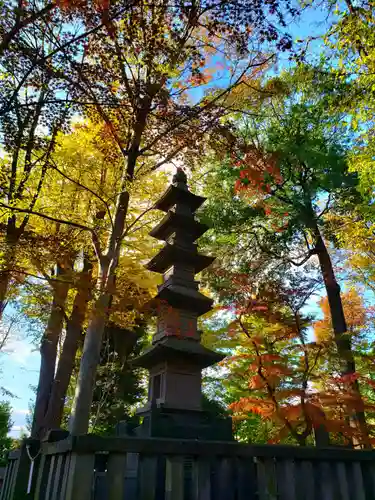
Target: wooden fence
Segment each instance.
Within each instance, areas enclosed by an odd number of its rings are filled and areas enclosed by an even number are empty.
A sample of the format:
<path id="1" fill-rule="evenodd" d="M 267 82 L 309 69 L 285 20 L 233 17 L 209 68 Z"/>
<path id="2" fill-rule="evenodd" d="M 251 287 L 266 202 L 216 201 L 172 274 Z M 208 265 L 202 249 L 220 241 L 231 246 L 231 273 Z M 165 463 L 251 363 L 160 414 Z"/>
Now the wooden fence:
<path id="1" fill-rule="evenodd" d="M 3 483 L 1 491 L 1 499 L 4 500 L 12 499 L 14 496 L 16 479 L 19 468 L 20 462 L 20 457 L 21 453 L 20 450 L 10 451 L 8 458 L 8 465 L 7 465 Z"/>
<path id="2" fill-rule="evenodd" d="M 33 498 L 32 494 L 35 488 L 35 482 L 32 481 L 32 475 L 30 475 L 30 469 L 31 465 L 30 460 L 30 456 L 34 458 L 33 463 L 34 461 L 33 467 L 34 471 L 38 471 L 41 455 L 39 451 L 40 447 L 40 442 L 33 439 L 25 439 L 21 448 L 21 449 L 11 451 L 8 456 L 8 464 L 6 468 L 5 475 L 0 492 L 0 500 L 32 500 Z"/>
<path id="3" fill-rule="evenodd" d="M 266 445 L 255 446 L 224 442 L 208 442 L 188 440 L 145 439 L 135 438 L 103 438 L 92 436 L 81 436 L 54 443 L 43 443 L 40 464 L 34 472 L 32 492 L 23 496 L 10 496 L 6 491 L 11 491 L 17 481 L 15 459 L 11 459 L 7 474 L 11 479 L 2 500 L 237 500 L 375 500 L 375 452 L 328 448 L 324 449 Z"/>

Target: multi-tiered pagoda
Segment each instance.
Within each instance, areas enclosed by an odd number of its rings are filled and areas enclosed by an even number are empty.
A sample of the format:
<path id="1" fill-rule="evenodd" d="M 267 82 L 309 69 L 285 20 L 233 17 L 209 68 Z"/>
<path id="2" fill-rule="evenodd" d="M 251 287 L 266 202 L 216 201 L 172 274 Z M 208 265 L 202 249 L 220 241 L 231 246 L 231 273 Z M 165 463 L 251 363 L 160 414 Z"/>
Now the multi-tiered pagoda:
<path id="1" fill-rule="evenodd" d="M 195 275 L 211 264 L 215 258 L 198 253 L 195 241 L 209 228 L 195 219 L 194 213 L 206 199 L 190 192 L 188 188 L 186 174 L 179 168 L 172 184 L 156 204 L 155 208 L 167 212 L 161 222 L 151 231 L 150 235 L 167 243 L 148 264 L 147 269 L 163 274 L 163 283 L 158 288 L 158 293 L 151 303 L 152 310 L 157 314 L 157 330 L 153 337 L 152 345 L 134 363 L 149 370 L 149 381 L 148 404 L 138 410 L 138 414 L 144 417 L 142 425 L 137 429 L 137 434 L 155 437 L 177 437 L 209 439 L 231 439 L 231 419 L 218 419 L 202 408 L 201 370 L 212 365 L 221 360 L 223 356 L 204 347 L 200 342 L 200 333 L 197 327 L 198 317 L 212 309 L 212 300 L 200 293 Z"/>

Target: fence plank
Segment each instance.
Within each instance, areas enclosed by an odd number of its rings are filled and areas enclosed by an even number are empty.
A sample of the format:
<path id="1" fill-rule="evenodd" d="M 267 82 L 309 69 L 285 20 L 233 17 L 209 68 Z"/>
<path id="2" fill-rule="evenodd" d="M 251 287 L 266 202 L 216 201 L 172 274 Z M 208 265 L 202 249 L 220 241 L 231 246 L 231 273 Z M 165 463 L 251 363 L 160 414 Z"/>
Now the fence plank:
<path id="1" fill-rule="evenodd" d="M 45 494 L 46 482 L 48 478 L 48 471 L 49 473 L 48 465 L 50 461 L 50 456 L 42 455 L 39 468 L 36 484 L 35 493 L 35 497 L 34 495 L 35 500 L 45 500 Z"/>
<path id="2" fill-rule="evenodd" d="M 366 500 L 371 500 L 375 498 L 375 464 L 373 463 L 365 463 L 367 464 L 362 464 L 363 474 L 364 483 L 366 496 Z"/>
<path id="3" fill-rule="evenodd" d="M 68 472 L 66 492 L 64 500 L 91 500 L 92 484 L 94 469 L 95 457 L 94 453 L 83 454 L 71 453 L 69 468 Z"/>
<path id="4" fill-rule="evenodd" d="M 7 500 L 7 492 L 9 488 L 9 486 L 13 465 L 13 460 L 9 460 L 7 465 L 3 483 L 2 488 L 0 492 L 0 499 L 3 500 Z"/>
<path id="5" fill-rule="evenodd" d="M 315 494 L 316 484 L 314 480 L 314 468 L 313 464 L 309 461 L 301 461 L 300 464 L 300 483 L 303 489 L 304 495 L 300 497 L 306 500 L 315 500 Z"/>
<path id="6" fill-rule="evenodd" d="M 62 476 L 64 471 L 64 464 L 66 457 L 63 453 L 58 456 L 55 475 L 55 478 L 52 491 L 52 500 L 59 500 L 59 495 L 61 491 Z"/>
<path id="7" fill-rule="evenodd" d="M 320 494 L 322 500 L 334 500 L 334 484 L 335 476 L 328 462 L 321 462 L 318 467 L 320 482 Z"/>
<path id="8" fill-rule="evenodd" d="M 137 499 L 137 490 L 139 470 L 139 454 L 129 453 L 128 452 L 126 462 L 126 469 L 125 492 L 125 499 L 128 500 Z"/>
<path id="9" fill-rule="evenodd" d="M 127 458 L 127 454 L 110 454 L 108 459 L 107 466 L 108 497 L 108 500 L 124 500 L 125 484 L 125 477 Z"/>
<path id="10" fill-rule="evenodd" d="M 281 500 L 296 500 L 296 474 L 295 465 L 292 460 L 284 460 L 276 462 L 277 478 L 277 491 Z"/>
<path id="11" fill-rule="evenodd" d="M 46 490 L 46 497 L 45 495 L 46 500 L 50 500 L 52 495 L 52 490 L 55 478 L 55 464 L 57 460 L 58 456 L 59 455 L 52 455 L 49 467 L 49 471 Z"/>
<path id="12" fill-rule="evenodd" d="M 192 500 L 211 500 L 211 465 L 209 459 L 202 459 L 198 458 L 193 462 L 192 479 Z"/>
<path id="13" fill-rule="evenodd" d="M 165 500 L 184 500 L 184 477 L 183 456 L 171 456 L 166 458 L 166 470 L 165 493 Z"/>
<path id="14" fill-rule="evenodd" d="M 157 456 L 141 456 L 139 463 L 139 500 L 156 500 L 157 478 Z"/>
<path id="15" fill-rule="evenodd" d="M 9 460 L 6 470 L 6 474 L 5 475 L 3 484 L 0 498 L 2 499 L 0 500 L 8 500 L 9 498 L 10 485 L 11 485 L 13 471 L 15 466 L 15 460 Z"/>
<path id="16" fill-rule="evenodd" d="M 258 456 L 257 461 L 257 466 L 258 488 L 257 487 L 258 495 L 259 500 L 277 500 L 277 487 L 276 476 L 275 463 L 274 459 L 260 459 Z"/>
<path id="17" fill-rule="evenodd" d="M 340 462 L 336 464 L 336 470 L 338 487 L 339 495 L 340 500 L 350 500 L 349 492 L 349 488 L 347 476 L 347 472 L 345 464 L 342 462 Z"/>
<path id="18" fill-rule="evenodd" d="M 61 500 L 65 500 L 69 472 L 70 466 L 71 454 L 69 453 L 65 453 L 65 460 L 62 473 L 62 478 L 61 489 L 60 498 Z"/>
<path id="19" fill-rule="evenodd" d="M 257 500 L 257 473 L 255 464 L 254 459 L 247 459 L 238 458 L 236 467 L 237 473 L 237 496 L 238 500 Z"/>
<path id="20" fill-rule="evenodd" d="M 16 486 L 16 482 L 18 474 L 20 467 L 21 457 L 21 453 L 19 459 L 15 460 L 12 468 L 9 485 L 9 489 L 7 493 L 8 497 L 6 497 L 10 500 L 12 500 L 15 495 Z M 26 483 L 25 481 L 24 490 L 26 493 Z M 20 484 L 19 487 L 21 486 Z"/>
<path id="21" fill-rule="evenodd" d="M 233 469 L 233 462 L 231 458 L 225 457 L 220 457 L 218 464 L 218 499 L 223 500 L 234 500 L 235 489 Z"/>
<path id="22" fill-rule="evenodd" d="M 352 465 L 353 488 L 354 494 L 354 498 L 357 500 L 366 500 L 365 495 L 364 485 L 360 463 L 356 462 L 355 461 Z"/>

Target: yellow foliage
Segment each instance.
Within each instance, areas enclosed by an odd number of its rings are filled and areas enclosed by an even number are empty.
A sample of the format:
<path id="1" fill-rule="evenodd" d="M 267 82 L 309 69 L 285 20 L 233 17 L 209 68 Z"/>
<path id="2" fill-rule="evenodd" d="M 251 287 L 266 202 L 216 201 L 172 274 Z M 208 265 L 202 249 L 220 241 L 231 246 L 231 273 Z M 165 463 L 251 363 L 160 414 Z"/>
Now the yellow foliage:
<path id="1" fill-rule="evenodd" d="M 81 122 L 74 125 L 72 134 L 58 134 L 56 148 L 52 156 L 46 179 L 33 211 L 44 215 L 31 215 L 27 228 L 27 233 L 17 248 L 17 263 L 20 273 L 42 276 L 49 276 L 54 265 L 70 259 L 77 262 L 71 277 L 72 286 L 68 298 L 66 314 L 70 313 L 76 290 L 74 284 L 75 275 L 79 270 L 79 256 L 84 252 L 91 255 L 94 268 L 93 283 L 97 282 L 99 268 L 92 244 L 92 234 L 95 233 L 103 250 L 113 226 L 118 196 L 124 186 L 122 175 L 124 158 L 102 123 Z M 112 317 L 120 326 L 131 327 L 141 307 L 155 292 L 159 277 L 145 269 L 143 264 L 153 256 L 158 247 L 158 242 L 149 236 L 149 232 L 163 214 L 151 209 L 168 184 L 166 172 L 148 172 L 147 165 L 143 164 L 136 174 L 133 184 L 125 186 L 130 195 L 129 205 L 123 237 L 118 269 L 116 273 L 116 288 L 111 309 Z M 5 249 L 0 248 L 0 262 L 6 258 Z M 4 157 L 1 167 L 6 168 L 8 159 Z M 97 289 L 95 285 L 92 292 L 94 299 Z"/>
<path id="2" fill-rule="evenodd" d="M 367 320 L 366 315 L 366 310 L 362 298 L 355 289 L 350 289 L 349 291 L 342 294 L 342 302 L 348 331 L 353 335 L 358 334 L 365 325 Z M 316 341 L 319 342 L 327 341 L 331 339 L 333 334 L 331 323 L 331 317 L 329 305 L 327 297 L 323 297 L 319 303 L 323 313 L 324 319 L 314 322 L 314 332 Z"/>

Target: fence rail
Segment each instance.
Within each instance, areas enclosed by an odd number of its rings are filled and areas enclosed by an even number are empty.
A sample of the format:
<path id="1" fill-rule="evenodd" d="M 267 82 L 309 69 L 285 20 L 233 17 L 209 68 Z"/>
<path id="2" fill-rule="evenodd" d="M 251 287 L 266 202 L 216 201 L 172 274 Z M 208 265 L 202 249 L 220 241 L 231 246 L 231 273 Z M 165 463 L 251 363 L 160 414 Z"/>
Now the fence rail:
<path id="1" fill-rule="evenodd" d="M 40 500 L 375 500 L 375 452 L 328 448 L 324 449 L 272 445 L 254 446 L 224 442 L 207 442 L 188 440 L 124 438 L 103 438 L 92 436 L 82 436 L 42 445 L 41 461 L 34 479 L 34 495 L 16 498 Z M 2 500 L 16 500 L 11 496 L 3 496 Z"/>

